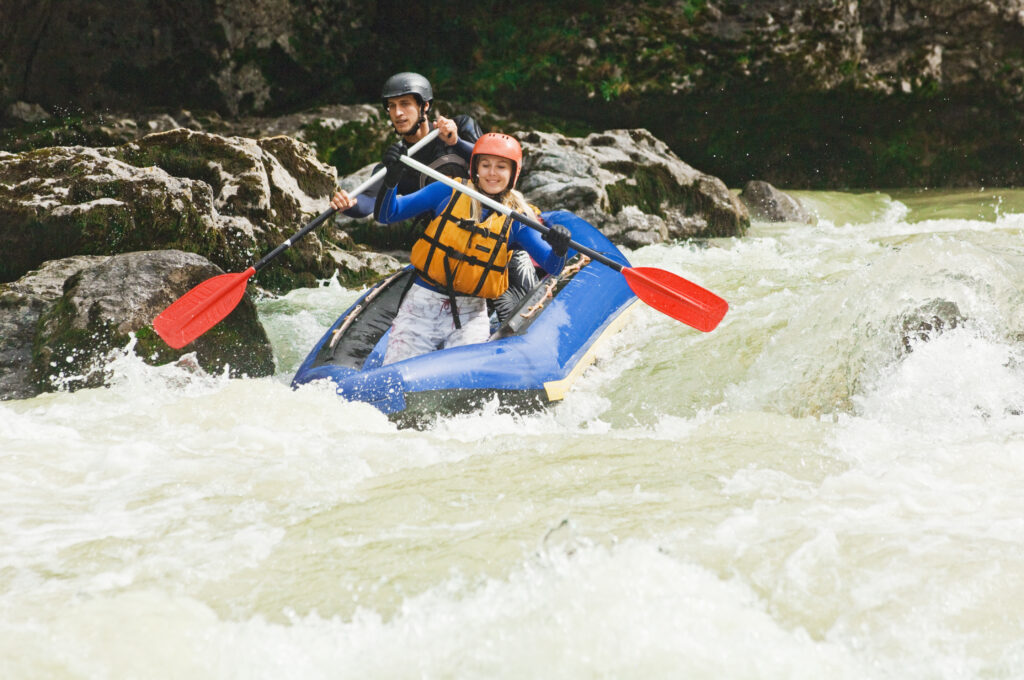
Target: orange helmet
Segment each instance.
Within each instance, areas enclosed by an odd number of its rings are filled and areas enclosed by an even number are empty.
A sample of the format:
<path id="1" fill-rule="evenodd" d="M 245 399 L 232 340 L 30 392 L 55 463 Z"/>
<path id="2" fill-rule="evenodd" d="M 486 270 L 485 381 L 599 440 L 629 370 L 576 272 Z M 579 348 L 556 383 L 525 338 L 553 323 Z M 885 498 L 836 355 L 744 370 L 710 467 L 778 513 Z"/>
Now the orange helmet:
<path id="1" fill-rule="evenodd" d="M 514 164 L 512 181 L 508 188 L 514 187 L 519 175 L 522 163 L 522 147 L 516 139 L 508 135 L 500 133 L 486 133 L 479 138 L 474 145 L 470 161 L 470 168 L 471 178 L 476 176 L 476 159 L 478 155 L 493 155 L 511 160 Z"/>

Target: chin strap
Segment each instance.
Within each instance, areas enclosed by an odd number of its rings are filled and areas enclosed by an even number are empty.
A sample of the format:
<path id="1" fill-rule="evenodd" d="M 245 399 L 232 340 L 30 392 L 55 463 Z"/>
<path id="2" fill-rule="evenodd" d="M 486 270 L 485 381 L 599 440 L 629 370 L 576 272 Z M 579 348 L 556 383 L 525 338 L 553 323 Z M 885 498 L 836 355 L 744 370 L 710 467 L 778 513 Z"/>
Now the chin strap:
<path id="1" fill-rule="evenodd" d="M 413 134 L 423 123 L 428 121 L 426 113 L 426 107 L 420 105 L 420 115 L 410 134 Z M 392 127 L 396 135 L 404 140 L 405 137 L 392 122 Z M 431 128 L 428 123 L 428 133 Z"/>

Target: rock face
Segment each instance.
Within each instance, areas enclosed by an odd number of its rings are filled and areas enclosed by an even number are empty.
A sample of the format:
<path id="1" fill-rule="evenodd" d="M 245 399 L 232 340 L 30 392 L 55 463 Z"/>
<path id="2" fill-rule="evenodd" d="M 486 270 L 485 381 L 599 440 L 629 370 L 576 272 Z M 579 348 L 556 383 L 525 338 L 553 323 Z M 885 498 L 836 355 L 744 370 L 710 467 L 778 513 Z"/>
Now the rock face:
<path id="1" fill-rule="evenodd" d="M 746 205 L 753 219 L 770 222 L 801 222 L 813 225 L 817 220 L 801 204 L 797 199 L 767 183 L 763 181 L 750 181 L 744 187 L 739 196 L 740 200 Z"/>
<path id="2" fill-rule="evenodd" d="M 930 341 L 945 332 L 963 326 L 968 320 L 953 301 L 939 299 L 932 299 L 905 313 L 897 320 L 896 331 L 899 337 L 899 342 L 896 350 L 897 356 L 904 356 L 913 352 L 916 344 Z"/>
<path id="3" fill-rule="evenodd" d="M 814 0 L 763 0 L 749 3 L 709 2 L 709 12 L 695 32 L 727 47 L 716 56 L 716 62 L 746 53 L 738 68 L 749 75 L 783 74 L 815 89 L 831 89 L 848 84 L 889 94 L 929 87 L 952 88 L 985 82 L 1001 90 L 1011 99 L 1024 102 L 1024 58 L 1019 49 L 1024 42 L 1024 3 L 1020 0 L 865 0 L 850 2 L 822 2 Z"/>
<path id="4" fill-rule="evenodd" d="M 19 154 L 0 153 L 0 244 L 7 255 L 0 263 L 0 281 L 11 281 L 45 261 L 81 254 L 113 254 L 143 249 L 176 248 L 202 254 L 226 270 L 242 270 L 278 245 L 324 208 L 337 180 L 334 168 L 319 162 L 310 147 L 286 135 L 255 140 L 177 129 L 145 136 L 138 141 L 112 148 L 52 147 Z M 344 252 L 332 236 L 345 241 L 327 228 L 306 237 L 260 273 L 259 284 L 274 290 L 285 290 L 332 276 L 336 270 L 355 283 L 381 274 L 392 264 L 370 255 Z"/>
<path id="5" fill-rule="evenodd" d="M 386 75 L 410 68 L 407 55 L 416 54 L 416 68 L 434 76 L 439 99 L 484 100 L 507 113 L 532 113 L 585 125 L 589 131 L 624 127 L 649 129 L 689 161 L 737 186 L 754 177 L 805 188 L 911 186 L 1019 185 L 1024 179 L 1016 150 L 1024 117 L 1024 0 L 790 0 L 597 3 L 512 3 L 495 22 L 492 4 L 457 0 L 438 6 L 386 0 L 164 0 L 115 4 L 91 0 L 6 0 L 0 4 L 0 112 L 28 128 L 18 135 L 53 134 L 53 145 L 120 144 L 131 130 L 115 121 L 108 126 L 118 139 L 66 139 L 66 130 L 40 133 L 27 123 L 48 112 L 62 119 L 93 111 L 163 109 L 188 126 L 179 110 L 212 111 L 230 117 L 298 110 L 325 102 L 375 102 Z"/>
<path id="6" fill-rule="evenodd" d="M 57 148 L 0 157 L 0 240 L 6 254 L 0 266 L 0 281 L 12 281 L 45 261 L 81 254 L 107 254 L 144 248 L 150 242 L 195 242 L 208 252 L 224 249 L 224 242 L 211 242 L 213 197 L 209 186 L 199 181 L 174 177 L 157 168 L 142 169 L 115 159 L 93 148 Z"/>
<path id="7" fill-rule="evenodd" d="M 222 322 L 182 350 L 172 350 L 151 330 L 150 321 L 168 305 L 203 280 L 224 272 L 200 255 L 172 250 L 128 253 L 112 256 L 83 256 L 51 261 L 15 282 L 0 285 L 0 398 L 24 398 L 50 390 L 100 386 L 107 380 L 106 368 L 108 353 L 128 347 L 131 333 L 136 335 L 134 351 L 148 363 L 163 364 L 194 352 L 199 366 L 216 373 L 228 367 L 233 375 L 265 376 L 274 373 L 271 346 L 248 295 Z"/>
<path id="8" fill-rule="evenodd" d="M 6 139 L 0 134 L 0 143 L 7 152 L 18 152 L 53 146 L 83 146 L 100 147 L 117 146 L 135 141 L 149 134 L 185 128 L 199 132 L 206 132 L 226 137 L 246 137 L 256 139 L 285 135 L 312 145 L 322 144 L 324 136 L 342 136 L 347 143 L 352 133 L 344 134 L 353 127 L 361 133 L 366 129 L 380 129 L 382 143 L 387 130 L 380 120 L 382 113 L 380 107 L 368 105 L 325 105 L 280 116 L 244 116 L 227 119 L 210 110 L 201 114 L 175 107 L 166 111 L 114 112 L 108 110 L 71 117 L 57 110 L 53 115 L 39 104 L 17 101 L 7 106 L 6 113 L 9 124 Z"/>
<path id="9" fill-rule="evenodd" d="M 459 32 L 458 54 L 472 54 L 494 40 L 488 7 L 470 2 L 448 3 L 449 13 L 399 3 L 364 0 L 153 0 L 143 3 L 106 4 L 97 0 L 6 0 L 0 8 L 0 99 L 93 109 L 185 106 L 218 110 L 230 115 L 288 107 L 329 90 L 342 96 L 375 92 L 388 71 L 401 70 L 384 49 L 400 42 L 412 53 L 429 55 L 421 68 L 428 71 L 434 57 L 444 64 L 455 49 L 436 37 L 448 28 L 453 11 L 472 29 Z M 1024 100 L 1024 2 L 1020 0 L 865 0 L 841 2 L 814 0 L 705 1 L 677 3 L 637 2 L 600 12 L 586 11 L 571 3 L 546 9 L 542 21 L 563 32 L 559 41 L 545 41 L 560 82 L 588 84 L 593 93 L 607 96 L 637 90 L 667 94 L 715 86 L 723 79 L 773 80 L 816 92 L 846 85 L 888 93 L 988 83 L 1016 101 Z M 526 20 L 538 14 L 525 7 L 511 18 Z M 632 58 L 617 59 L 619 48 Z M 465 66 L 475 68 L 483 55 Z"/>
<path id="10" fill-rule="evenodd" d="M 742 235 L 750 222 L 748 211 L 719 179 L 699 172 L 682 161 L 664 144 L 645 130 L 613 130 L 580 138 L 570 138 L 554 133 L 531 132 L 517 133 L 524 149 L 523 172 L 519 187 L 530 201 L 543 210 L 564 209 L 573 211 L 599 228 L 614 241 L 633 247 L 686 238 Z"/>
<path id="11" fill-rule="evenodd" d="M 5 0 L 0 16 L 4 84 L 18 89 L 13 98 L 51 105 L 77 104 L 87 109 L 110 107 L 133 108 L 145 102 L 159 106 L 191 105 L 219 109 L 232 115 L 265 109 L 272 103 L 281 104 L 294 96 L 311 96 L 319 85 L 302 63 L 316 60 L 323 39 L 316 27 L 321 25 L 323 7 L 348 16 L 365 15 L 368 3 L 272 0 L 233 0 L 213 2 L 201 0 L 151 0 L 147 2 L 113 4 L 89 0 L 62 2 L 27 0 Z M 363 43 L 355 29 L 348 44 L 338 41 L 335 55 L 341 59 Z"/>

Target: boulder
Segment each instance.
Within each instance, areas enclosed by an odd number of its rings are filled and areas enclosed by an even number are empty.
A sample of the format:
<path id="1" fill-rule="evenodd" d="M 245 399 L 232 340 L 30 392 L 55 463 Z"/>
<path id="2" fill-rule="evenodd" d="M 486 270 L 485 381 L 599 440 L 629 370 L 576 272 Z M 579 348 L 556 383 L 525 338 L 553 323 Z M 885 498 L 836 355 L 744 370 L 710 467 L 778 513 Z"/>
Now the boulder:
<path id="1" fill-rule="evenodd" d="M 896 350 L 897 356 L 904 356 L 912 352 L 916 344 L 929 341 L 947 331 L 963 326 L 967 319 L 954 301 L 940 299 L 931 299 L 899 316 L 896 322 L 896 330 L 899 340 Z"/>
<path id="2" fill-rule="evenodd" d="M 64 281 L 81 269 L 103 261 L 106 257 L 94 256 L 79 256 L 45 263 L 39 270 L 31 272 L 17 281 L 0 285 L 0 399 L 27 398 L 39 394 L 41 389 L 33 378 L 32 353 L 37 325 L 41 316 L 62 294 Z"/>
<path id="3" fill-rule="evenodd" d="M 25 123 L 40 123 L 51 118 L 50 114 L 40 104 L 18 101 L 9 105 L 6 111 L 7 117 L 14 121 Z"/>
<path id="4" fill-rule="evenodd" d="M 745 204 L 754 220 L 770 222 L 800 222 L 808 224 L 815 224 L 817 219 L 803 207 L 799 200 L 784 192 L 779 190 L 767 182 L 755 180 L 747 182 L 739 196 L 740 200 Z"/>
<path id="5" fill-rule="evenodd" d="M 150 243 L 194 243 L 198 249 L 211 252 L 224 248 L 213 229 L 212 195 L 208 184 L 175 177 L 156 168 L 138 168 L 114 159 L 98 150 L 86 147 L 57 147 L 20 154 L 0 154 L 0 240 L 6 256 L 0 264 L 0 281 L 12 281 L 46 261 L 81 254 L 107 254 L 144 248 Z"/>
<path id="6" fill-rule="evenodd" d="M 0 152 L 0 244 L 7 255 L 0 263 L 0 281 L 12 281 L 46 261 L 81 254 L 113 254 L 145 249 L 174 248 L 201 254 L 226 270 L 242 270 L 281 243 L 324 208 L 337 180 L 335 169 L 320 162 L 309 146 L 288 136 L 255 139 L 227 137 L 177 127 L 114 148 L 50 147 L 15 154 Z M 328 224 L 298 243 L 260 273 L 258 283 L 276 292 L 309 285 L 338 273 L 343 281 L 354 284 L 385 274 L 395 263 L 357 252 L 341 253 L 354 245 Z"/>
<path id="7" fill-rule="evenodd" d="M 701 172 L 686 164 L 663 143 L 643 128 L 595 133 L 583 138 L 572 138 L 560 134 L 533 131 L 516 133 L 524 148 L 523 172 L 518 186 L 530 201 L 543 210 L 564 209 L 573 211 L 596 226 L 615 242 L 634 247 L 671 240 L 743 235 L 751 220 L 747 209 L 720 179 Z"/>
<path id="8" fill-rule="evenodd" d="M 81 256 L 49 262 L 13 283 L 0 284 L 0 392 L 0 399 L 29 397 L 47 391 L 102 386 L 108 378 L 106 367 L 111 353 L 130 348 L 146 362 L 157 366 L 194 353 L 195 361 L 210 373 L 229 370 L 232 375 L 265 376 L 274 373 L 272 349 L 249 295 L 223 321 L 182 350 L 172 350 L 152 331 L 151 320 L 171 303 L 200 282 L 224 272 L 200 255 L 174 250 L 126 253 L 112 256 Z"/>

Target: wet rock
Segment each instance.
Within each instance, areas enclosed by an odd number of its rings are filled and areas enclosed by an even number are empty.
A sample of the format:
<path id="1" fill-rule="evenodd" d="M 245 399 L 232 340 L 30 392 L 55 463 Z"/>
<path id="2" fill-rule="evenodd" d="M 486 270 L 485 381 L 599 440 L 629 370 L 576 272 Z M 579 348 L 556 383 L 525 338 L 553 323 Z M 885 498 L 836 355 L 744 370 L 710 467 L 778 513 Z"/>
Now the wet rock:
<path id="1" fill-rule="evenodd" d="M 215 129 L 211 131 L 256 138 L 271 137 L 285 135 L 313 144 L 312 140 L 307 138 L 307 131 L 313 128 L 337 129 L 353 123 L 368 123 L 376 120 L 383 115 L 380 107 L 367 104 L 345 105 L 336 104 L 321 107 L 277 117 L 261 117 L 249 116 L 230 122 L 223 122 L 220 130 Z M 381 124 L 382 133 L 386 133 L 388 129 Z"/>
<path id="2" fill-rule="evenodd" d="M 85 147 L 57 147 L 20 154 L 0 154 L 0 240 L 6 253 L 0 264 L 0 281 L 12 281 L 46 261 L 82 254 L 107 254 L 140 249 L 163 243 L 192 243 L 200 251 L 212 252 L 224 249 L 224 239 L 216 232 L 210 187 L 202 182 L 175 177 L 155 167 L 139 168 L 115 159 L 99 150 Z"/>
<path id="3" fill-rule="evenodd" d="M 102 262 L 106 258 L 99 256 L 79 256 L 45 263 L 39 270 L 30 273 L 17 281 L 0 285 L 0 399 L 25 398 L 37 395 L 41 391 L 33 379 L 32 364 L 32 351 L 36 330 L 40 317 L 62 294 L 65 280 L 83 268 Z"/>
<path id="4" fill-rule="evenodd" d="M 0 368 L 0 399 L 31 397 L 45 391 L 101 386 L 108 378 L 106 368 L 111 352 L 126 349 L 133 333 L 137 340 L 133 349 L 146 363 L 163 364 L 193 353 L 197 364 L 209 372 L 230 371 L 232 375 L 266 376 L 274 372 L 271 346 L 249 295 L 219 324 L 182 350 L 172 350 L 152 331 L 151 320 L 175 300 L 202 281 L 224 272 L 200 255 L 171 250 L 105 256 L 77 257 L 49 262 L 15 282 L 0 285 Z"/>
<path id="5" fill-rule="evenodd" d="M 633 247 L 674 239 L 743 235 L 749 224 L 749 212 L 718 178 L 702 173 L 683 162 L 662 142 L 644 129 L 606 131 L 581 138 L 571 138 L 556 133 L 530 132 L 516 133 L 524 148 L 523 174 L 519 186 L 528 199 L 543 210 L 564 209 L 573 211 L 599 228 L 614 241 Z"/>
<path id="6" fill-rule="evenodd" d="M 12 281 L 45 261 L 81 254 L 113 254 L 145 249 L 176 248 L 201 254 L 226 270 L 242 270 L 297 231 L 307 221 L 324 210 L 337 178 L 333 167 L 321 163 L 309 146 L 288 136 L 254 139 L 222 136 L 179 128 L 146 136 L 128 144 L 109 148 L 53 147 L 15 154 L 0 152 L 0 241 L 7 255 L 0 263 L 0 281 Z M 259 284 L 278 291 L 314 284 L 339 272 L 342 281 L 358 283 L 381 275 L 379 258 L 354 253 L 338 256 L 350 244 L 328 224 L 291 248 L 259 274 Z"/>
<path id="7" fill-rule="evenodd" d="M 770 222 L 800 222 L 808 224 L 816 224 L 816 219 L 802 205 L 797 199 L 773 186 L 767 182 L 754 180 L 747 183 L 738 197 L 745 204 L 754 220 Z"/>
<path id="8" fill-rule="evenodd" d="M 897 355 L 903 356 L 912 352 L 915 344 L 929 341 L 943 332 L 962 326 L 966 319 L 954 302 L 947 300 L 935 299 L 927 302 L 901 316 L 898 321 L 899 346 L 897 348 Z"/>
<path id="9" fill-rule="evenodd" d="M 43 107 L 38 104 L 20 101 L 9 104 L 5 114 L 12 120 L 27 123 L 37 123 L 48 120 L 51 116 Z"/>
<path id="10" fill-rule="evenodd" d="M 274 117 L 256 116 L 225 118 L 213 111 L 195 112 L 185 109 L 171 109 L 161 112 L 148 111 L 136 112 L 106 110 L 99 112 L 52 116 L 36 103 L 17 102 L 7 108 L 6 129 L 0 124 L 0 148 L 13 153 L 54 146 L 80 146 L 105 147 L 126 144 L 156 132 L 166 132 L 180 128 L 228 137 L 245 137 L 257 139 L 286 135 L 315 147 L 326 132 L 336 131 L 347 126 L 376 124 L 383 115 L 379 107 L 367 104 L 345 105 L 327 105 Z M 380 124 L 380 139 L 384 140 L 390 129 Z"/>

